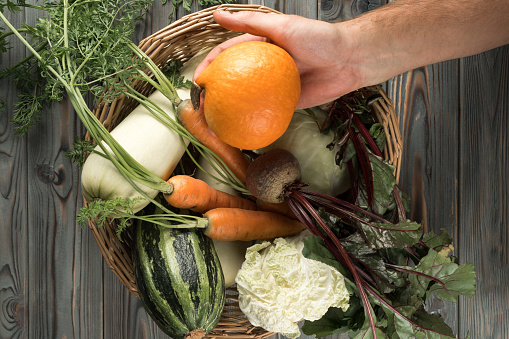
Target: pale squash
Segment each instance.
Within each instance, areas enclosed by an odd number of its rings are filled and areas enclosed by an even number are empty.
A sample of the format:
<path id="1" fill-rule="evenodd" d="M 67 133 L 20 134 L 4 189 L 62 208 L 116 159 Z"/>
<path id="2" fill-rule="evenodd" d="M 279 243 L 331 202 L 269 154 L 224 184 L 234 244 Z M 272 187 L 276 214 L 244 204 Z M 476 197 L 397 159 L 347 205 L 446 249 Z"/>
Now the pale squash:
<path id="1" fill-rule="evenodd" d="M 120 145 L 136 160 L 146 168 L 164 180 L 168 179 L 183 155 L 185 148 L 181 138 L 177 133 L 159 121 L 146 109 L 140 105 L 133 110 L 119 125 L 112 130 L 111 134 Z M 126 199 L 132 199 L 141 196 L 115 167 L 111 161 L 100 155 L 92 153 L 87 159 L 82 169 L 81 178 L 82 193 L 88 202 L 95 199 L 108 200 L 120 197 Z M 175 114 L 172 103 L 160 91 L 156 91 L 148 97 L 167 113 L 175 121 Z M 197 66 L 205 56 L 205 52 L 197 55 L 188 61 L 181 69 L 181 75 L 190 81 Z M 158 191 L 143 185 L 138 185 L 149 197 L 153 198 L 157 195 Z M 183 100 L 190 98 L 190 89 L 177 89 L 178 96 Z M 146 198 L 136 204 L 134 212 L 139 211 L 150 202 Z M 95 149 L 100 151 L 99 145 Z"/>

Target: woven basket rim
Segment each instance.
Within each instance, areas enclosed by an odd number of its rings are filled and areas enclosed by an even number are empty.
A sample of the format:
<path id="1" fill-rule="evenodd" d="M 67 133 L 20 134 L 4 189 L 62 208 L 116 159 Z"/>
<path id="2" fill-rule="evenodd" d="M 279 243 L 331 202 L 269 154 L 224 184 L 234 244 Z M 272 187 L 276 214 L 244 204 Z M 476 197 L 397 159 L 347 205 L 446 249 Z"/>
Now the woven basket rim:
<path id="1" fill-rule="evenodd" d="M 177 20 L 160 30 L 141 40 L 138 46 L 161 68 L 172 59 L 177 59 L 185 62 L 197 52 L 205 48 L 212 47 L 223 41 L 242 34 L 224 29 L 213 21 L 212 15 L 215 10 L 220 9 L 231 11 L 256 11 L 280 14 L 282 13 L 263 5 L 222 4 L 191 13 Z M 103 258 L 108 266 L 130 293 L 139 298 L 135 284 L 131 256 L 132 233 L 126 231 L 121 242 L 118 238 L 115 231 L 115 221 L 107 221 L 104 227 L 97 228 L 93 220 L 89 220 L 89 227 L 93 234 Z M 388 137 L 383 153 L 385 158 L 394 168 L 394 172 L 397 182 L 399 179 L 403 144 L 398 121 L 392 101 L 381 87 L 378 87 L 382 98 L 372 105 L 376 116 Z M 237 290 L 233 287 L 227 290 L 229 299 L 221 320 L 216 328 L 208 337 L 224 337 L 244 339 L 249 338 L 264 338 L 274 334 L 252 325 L 238 309 Z M 124 97 L 120 97 L 109 104 L 100 100 L 98 106 L 93 110 L 94 114 L 110 132 L 136 105 Z M 138 90 L 145 94 L 149 94 L 152 89 L 145 84 L 140 84 Z M 83 202 L 87 204 L 85 197 Z"/>

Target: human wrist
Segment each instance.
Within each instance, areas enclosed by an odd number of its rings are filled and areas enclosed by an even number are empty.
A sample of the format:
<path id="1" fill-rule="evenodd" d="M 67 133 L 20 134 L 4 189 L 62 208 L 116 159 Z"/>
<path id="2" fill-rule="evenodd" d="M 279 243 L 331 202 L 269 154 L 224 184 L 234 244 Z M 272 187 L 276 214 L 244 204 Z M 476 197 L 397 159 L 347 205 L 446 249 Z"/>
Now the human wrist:
<path id="1" fill-rule="evenodd" d="M 383 30 L 373 18 L 369 16 L 362 16 L 344 22 L 338 23 L 337 28 L 345 38 L 348 47 L 350 51 L 349 63 L 357 75 L 360 87 L 375 85 L 383 82 L 406 71 L 410 70 L 414 66 L 408 61 L 415 60 L 412 51 L 405 48 L 401 45 L 401 41 L 395 39 L 391 36 L 392 32 Z"/>

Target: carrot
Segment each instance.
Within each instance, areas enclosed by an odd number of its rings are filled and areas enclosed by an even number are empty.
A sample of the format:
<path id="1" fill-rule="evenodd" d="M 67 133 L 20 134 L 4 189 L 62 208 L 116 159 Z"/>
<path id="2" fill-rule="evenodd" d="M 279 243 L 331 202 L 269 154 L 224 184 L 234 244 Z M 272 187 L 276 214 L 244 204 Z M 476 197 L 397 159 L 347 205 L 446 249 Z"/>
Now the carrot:
<path id="1" fill-rule="evenodd" d="M 222 141 L 214 135 L 210 133 L 208 126 L 202 111 L 195 110 L 190 100 L 186 102 L 182 103 L 177 111 L 177 117 L 182 126 L 195 137 L 205 146 L 215 153 L 226 165 L 242 184 L 245 184 L 247 167 L 249 166 L 250 162 L 240 149 L 230 146 Z"/>
<path id="2" fill-rule="evenodd" d="M 170 178 L 167 182 L 171 184 L 173 188 L 172 193 L 165 193 L 164 196 L 167 202 L 174 207 L 184 209 L 190 209 L 197 212 L 202 213 L 214 208 L 221 207 L 229 207 L 256 210 L 256 203 L 245 198 L 232 195 L 215 189 L 211 187 L 203 181 L 186 175 L 177 175 Z"/>
<path id="3" fill-rule="evenodd" d="M 297 218 L 293 212 L 289 207 L 286 201 L 279 203 L 272 203 L 257 199 L 256 202 L 258 210 L 268 211 L 280 214 L 282 215 L 296 220 Z"/>
<path id="4" fill-rule="evenodd" d="M 208 211 L 204 215 L 208 220 L 208 226 L 204 231 L 205 235 L 215 240 L 230 241 L 250 241 L 260 239 L 270 239 L 278 237 L 283 237 L 300 233 L 306 227 L 300 222 L 273 212 L 247 210 L 236 208 L 217 208 Z"/>

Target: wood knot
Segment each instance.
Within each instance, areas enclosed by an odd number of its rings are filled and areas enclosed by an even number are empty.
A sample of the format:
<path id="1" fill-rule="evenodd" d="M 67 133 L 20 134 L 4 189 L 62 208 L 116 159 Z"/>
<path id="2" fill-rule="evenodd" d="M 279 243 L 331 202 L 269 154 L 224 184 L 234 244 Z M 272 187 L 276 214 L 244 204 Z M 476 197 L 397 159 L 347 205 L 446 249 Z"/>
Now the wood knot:
<path id="1" fill-rule="evenodd" d="M 36 172 L 37 172 L 37 176 L 40 181 L 44 183 L 50 183 L 58 185 L 62 183 L 65 177 L 64 172 L 62 168 L 58 168 L 57 172 L 54 170 L 54 166 L 47 164 L 43 164 L 38 166 Z"/>
<path id="2" fill-rule="evenodd" d="M 17 303 L 14 307 L 13 313 L 13 317 L 14 321 L 18 324 L 19 327 L 24 327 L 26 316 L 25 318 L 26 313 L 26 309 L 24 305 L 22 304 Z"/>
<path id="3" fill-rule="evenodd" d="M 10 323 L 22 330 L 25 326 L 26 316 L 27 310 L 23 302 L 22 296 L 18 295 L 12 295 L 7 297 L 2 304 L 2 308 L 4 309 L 5 320 Z"/>

